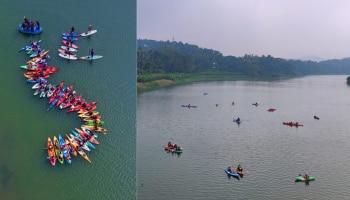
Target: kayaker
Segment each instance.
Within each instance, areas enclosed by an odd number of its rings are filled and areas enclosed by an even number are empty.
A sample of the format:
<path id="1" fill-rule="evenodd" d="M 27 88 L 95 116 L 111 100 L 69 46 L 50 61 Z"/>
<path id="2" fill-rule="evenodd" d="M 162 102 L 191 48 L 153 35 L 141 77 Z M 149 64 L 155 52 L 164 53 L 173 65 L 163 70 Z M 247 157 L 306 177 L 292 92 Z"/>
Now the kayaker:
<path id="1" fill-rule="evenodd" d="M 175 149 L 177 149 L 178 146 L 176 145 L 178 144 L 174 144 L 173 147 Z"/>
<path id="2" fill-rule="evenodd" d="M 40 29 L 40 24 L 38 20 L 36 21 L 36 25 L 37 27 L 36 28 L 37 30 Z"/>
<path id="3" fill-rule="evenodd" d="M 242 172 L 243 170 L 242 166 L 239 164 L 237 168 L 237 172 Z"/>
<path id="4" fill-rule="evenodd" d="M 230 164 L 227 169 L 227 171 L 232 172 L 232 168 Z"/>
<path id="5" fill-rule="evenodd" d="M 305 180 L 308 180 L 309 178 L 309 176 L 306 172 L 304 176 Z"/>
<path id="6" fill-rule="evenodd" d="M 240 122 L 240 118 L 238 117 L 236 121 L 239 122 Z"/>
<path id="7" fill-rule="evenodd" d="M 91 49 L 90 51 L 91 59 L 94 55 L 94 49 Z"/>
<path id="8" fill-rule="evenodd" d="M 167 146 L 172 148 L 173 146 L 171 142 L 169 140 L 168 144 L 169 145 Z"/>

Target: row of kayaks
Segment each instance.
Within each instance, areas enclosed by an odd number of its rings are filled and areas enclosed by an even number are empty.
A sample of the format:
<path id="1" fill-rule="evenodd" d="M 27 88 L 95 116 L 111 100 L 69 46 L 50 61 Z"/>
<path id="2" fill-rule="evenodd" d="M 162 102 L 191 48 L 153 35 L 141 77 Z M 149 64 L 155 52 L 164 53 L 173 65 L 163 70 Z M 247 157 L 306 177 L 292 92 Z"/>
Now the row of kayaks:
<path id="1" fill-rule="evenodd" d="M 33 94 L 48 99 L 48 106 L 47 111 L 57 106 L 61 110 L 66 109 L 67 113 L 76 112 L 79 118 L 82 119 L 83 123 L 80 129 L 76 128 L 64 137 L 60 134 L 51 138 L 48 137 L 47 143 L 48 158 L 52 166 L 56 165 L 56 159 L 60 163 L 72 163 L 72 156 L 80 155 L 91 164 L 91 161 L 85 152 L 96 148 L 96 145 L 100 143 L 97 141 L 98 133 L 106 134 L 107 130 L 101 127 L 105 124 L 96 108 L 97 101 L 87 102 L 81 95 L 77 95 L 75 90 L 73 90 L 73 84 L 69 85 L 65 85 L 63 81 L 58 84 L 54 84 L 48 83 L 48 78 L 53 74 L 59 71 L 58 67 L 49 66 L 47 62 L 50 58 L 47 51 L 41 52 L 34 56 L 24 65 L 20 68 L 27 70 L 24 74 L 28 83 L 32 83 L 32 89 L 36 91 Z M 33 42 L 21 48 L 19 51 L 26 50 L 28 55 L 31 55 L 27 52 L 40 48 L 38 44 L 42 42 L 42 40 Z"/>

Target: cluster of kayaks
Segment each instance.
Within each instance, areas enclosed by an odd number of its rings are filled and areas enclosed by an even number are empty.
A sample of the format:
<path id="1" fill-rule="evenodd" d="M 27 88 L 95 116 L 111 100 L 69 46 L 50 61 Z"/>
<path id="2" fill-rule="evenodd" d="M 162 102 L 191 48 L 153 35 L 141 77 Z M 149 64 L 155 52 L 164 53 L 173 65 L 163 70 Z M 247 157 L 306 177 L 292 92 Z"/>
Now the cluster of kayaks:
<path id="1" fill-rule="evenodd" d="M 73 130 L 71 132 L 75 134 L 66 134 L 66 138 L 64 138 L 58 133 L 58 138 L 55 136 L 53 136 L 53 141 L 49 136 L 48 139 L 47 144 L 48 158 L 52 166 L 56 166 L 57 160 L 61 164 L 65 163 L 70 164 L 72 163 L 72 157 L 76 157 L 78 154 L 82 157 L 88 162 L 91 163 L 91 161 L 87 155 L 84 150 L 89 151 L 92 147 L 95 148 L 95 146 L 89 141 L 94 141 L 93 144 L 99 144 L 97 140 L 93 137 L 97 136 L 92 133 L 93 132 L 88 132 L 79 129 Z M 95 139 L 85 139 L 89 137 Z"/>
<path id="2" fill-rule="evenodd" d="M 75 44 L 72 44 L 80 39 L 77 38 L 80 37 L 84 37 L 89 36 L 97 32 L 97 30 L 92 30 L 82 33 L 79 34 L 79 33 L 72 32 L 68 33 L 62 33 L 62 42 L 63 46 L 61 46 L 58 50 L 59 56 L 66 59 L 73 60 L 93 60 L 102 58 L 104 56 L 99 55 L 87 56 L 78 57 L 77 55 L 79 47 Z"/>
<path id="3" fill-rule="evenodd" d="M 183 152 L 183 148 L 177 145 L 178 144 L 173 144 L 170 142 L 165 146 L 164 150 L 165 148 L 165 151 L 175 153 L 181 153 Z"/>
<path id="4" fill-rule="evenodd" d="M 58 84 L 52 84 L 47 81 L 50 76 L 60 70 L 57 67 L 49 66 L 47 61 L 50 59 L 49 50 L 45 51 L 40 51 L 40 44 L 43 40 L 38 40 L 24 46 L 18 51 L 26 51 L 26 54 L 29 55 L 30 59 L 26 64 L 21 66 L 21 68 L 27 71 L 23 73 L 27 82 L 33 84 L 32 89 L 36 91 L 33 94 L 48 99 L 48 105 L 47 112 L 54 107 L 57 107 L 62 110 L 65 109 L 67 113 L 76 112 L 83 123 L 80 128 L 76 128 L 64 137 L 60 134 L 52 138 L 48 137 L 47 144 L 48 158 L 52 166 L 55 166 L 57 160 L 62 164 L 65 162 L 71 165 L 72 161 L 71 158 L 79 154 L 87 161 L 91 164 L 91 161 L 86 154 L 85 151 L 89 151 L 96 148 L 96 145 L 100 143 L 97 141 L 98 133 L 106 134 L 107 130 L 103 127 L 104 122 L 96 109 L 97 101 L 87 102 L 81 95 L 77 95 L 75 90 L 73 90 L 73 84 L 65 86 L 63 81 Z M 35 56 L 30 56 L 36 54 Z"/>

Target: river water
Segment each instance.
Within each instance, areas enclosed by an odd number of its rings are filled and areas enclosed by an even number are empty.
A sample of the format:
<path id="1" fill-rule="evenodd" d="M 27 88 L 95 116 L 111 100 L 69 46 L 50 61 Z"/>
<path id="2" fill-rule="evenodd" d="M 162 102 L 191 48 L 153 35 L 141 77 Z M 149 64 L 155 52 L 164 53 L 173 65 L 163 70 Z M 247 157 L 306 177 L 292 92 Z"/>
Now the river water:
<path id="1" fill-rule="evenodd" d="M 40 0 L 31 2 L 3 0 L 0 4 L 0 15 L 1 23 L 0 42 L 1 46 L 0 53 L 1 62 L 0 73 L 1 86 L 0 100 L 1 104 L 0 137 L 0 199 L 5 200 L 78 199 L 136 199 L 136 74 L 136 1 L 131 0 L 101 1 L 46 1 Z M 47 154 L 46 147 L 47 138 L 59 134 L 64 135 L 76 127 L 80 127 L 82 122 L 74 113 L 67 113 L 56 108 L 46 112 L 48 105 L 47 100 L 41 99 L 37 96 L 33 96 L 32 84 L 27 83 L 23 76 L 24 70 L 18 67 L 30 59 L 24 53 L 17 51 L 32 40 L 44 39 L 40 47 L 50 50 L 51 59 L 48 64 L 60 68 L 59 72 L 53 75 L 48 79 L 49 83 L 57 84 L 62 81 L 67 85 L 73 84 L 77 94 L 81 94 L 88 102 L 98 101 L 97 108 L 105 122 L 104 128 L 108 130 L 107 135 L 100 135 L 98 139 L 100 143 L 95 150 L 87 153 L 93 164 L 89 164 L 80 157 L 74 157 L 71 165 L 57 165 L 53 168 L 46 158 Z M 78 56 L 88 55 L 90 49 L 94 47 L 96 55 L 104 55 L 102 59 L 91 62 L 85 61 L 68 61 L 58 56 L 57 50 L 61 45 L 61 32 L 68 32 L 73 25 L 76 32 L 81 33 L 86 31 L 90 23 L 98 32 L 90 37 L 80 38 L 76 43 L 79 47 Z M 23 20 L 24 15 L 30 20 L 39 20 L 44 29 L 40 35 L 25 35 L 19 32 L 17 27 Z"/>
<path id="2" fill-rule="evenodd" d="M 346 83 L 346 75 L 338 76 L 312 76 L 272 82 L 259 82 L 243 81 L 196 83 L 144 93 L 138 96 L 137 109 L 137 195 L 139 200 L 170 199 L 216 199 L 220 200 L 233 199 L 337 199 L 347 199 L 350 195 L 350 159 L 349 155 L 350 145 L 349 131 L 350 127 L 350 88 Z M 248 173 L 241 179 L 229 178 L 223 170 L 229 165 L 235 167 L 240 163 Z M 179 155 L 165 152 L 164 147 L 169 140 L 184 148 L 183 153 Z M 307 185 L 302 182 L 295 183 L 294 177 L 305 172 L 317 178 Z M 282 125 L 283 121 L 292 121 L 305 125 L 299 128 Z M 179 107 L 183 104 L 190 104 L 198 106 L 192 109 Z M 231 120 L 239 116 L 242 122 L 239 126 Z M 268 112 L 268 108 L 276 108 L 276 112 Z M 319 116 L 319 120 L 314 119 L 314 115 Z M 251 105 L 258 101 L 258 106 Z"/>

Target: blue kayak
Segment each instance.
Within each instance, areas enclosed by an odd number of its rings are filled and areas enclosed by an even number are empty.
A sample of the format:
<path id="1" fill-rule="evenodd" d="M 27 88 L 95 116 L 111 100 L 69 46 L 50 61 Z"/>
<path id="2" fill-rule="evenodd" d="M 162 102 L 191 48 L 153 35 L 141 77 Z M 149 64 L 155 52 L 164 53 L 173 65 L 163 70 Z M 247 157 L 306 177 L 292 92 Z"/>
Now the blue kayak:
<path id="1" fill-rule="evenodd" d="M 74 38 L 67 36 L 63 36 L 61 37 L 65 40 L 69 40 L 76 41 L 79 39 L 76 37 L 72 37 Z"/>
<path id="2" fill-rule="evenodd" d="M 71 33 L 62 33 L 62 36 L 71 36 Z M 78 33 L 73 33 L 73 37 L 78 37 L 81 35 Z"/>
<path id="3" fill-rule="evenodd" d="M 197 108 L 197 106 L 187 105 L 181 105 L 181 107 L 193 108 Z"/>
<path id="4" fill-rule="evenodd" d="M 31 28 L 25 29 L 22 28 L 22 24 L 19 24 L 18 27 L 19 31 L 23 33 L 30 34 L 37 34 L 41 33 L 43 29 L 42 26 L 34 26 L 34 28 L 32 31 Z"/>
<path id="5" fill-rule="evenodd" d="M 60 146 L 61 146 L 63 155 L 65 160 L 68 164 L 71 164 L 72 163 L 71 158 L 69 153 L 69 149 L 68 149 L 67 145 L 66 145 L 64 140 L 60 134 L 58 134 L 58 138 Z"/>
<path id="6" fill-rule="evenodd" d="M 226 174 L 227 174 L 234 177 L 239 177 L 239 173 L 238 175 L 237 173 L 228 171 L 228 169 L 225 169 Z"/>

